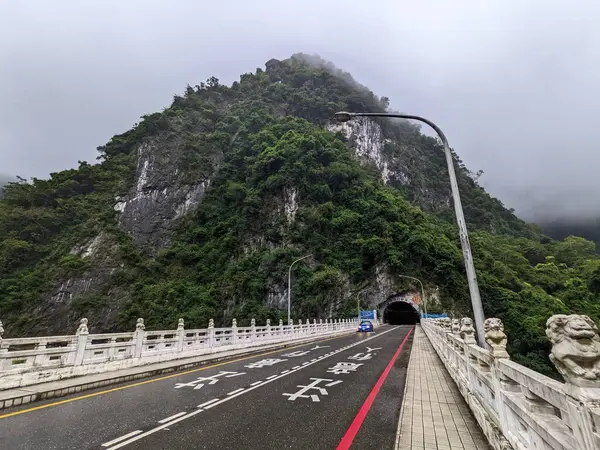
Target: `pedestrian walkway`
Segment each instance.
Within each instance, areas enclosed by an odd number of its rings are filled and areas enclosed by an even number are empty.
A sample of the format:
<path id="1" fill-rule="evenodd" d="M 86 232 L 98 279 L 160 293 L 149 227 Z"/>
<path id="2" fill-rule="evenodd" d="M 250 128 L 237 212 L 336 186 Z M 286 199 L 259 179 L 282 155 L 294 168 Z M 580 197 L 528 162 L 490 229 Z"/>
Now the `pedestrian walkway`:
<path id="1" fill-rule="evenodd" d="M 420 326 L 416 326 L 414 340 L 408 368 L 405 393 L 396 441 L 396 450 L 489 450 L 490 446 L 453 381 Z"/>

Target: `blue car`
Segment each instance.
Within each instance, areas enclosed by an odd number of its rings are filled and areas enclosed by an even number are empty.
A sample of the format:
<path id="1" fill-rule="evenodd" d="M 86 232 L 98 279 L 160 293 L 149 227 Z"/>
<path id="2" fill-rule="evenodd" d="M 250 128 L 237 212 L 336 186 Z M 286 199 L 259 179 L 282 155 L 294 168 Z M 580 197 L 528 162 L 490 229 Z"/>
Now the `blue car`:
<path id="1" fill-rule="evenodd" d="M 369 321 L 362 321 L 359 326 L 358 331 L 359 332 L 373 332 L 373 326 L 371 322 Z"/>

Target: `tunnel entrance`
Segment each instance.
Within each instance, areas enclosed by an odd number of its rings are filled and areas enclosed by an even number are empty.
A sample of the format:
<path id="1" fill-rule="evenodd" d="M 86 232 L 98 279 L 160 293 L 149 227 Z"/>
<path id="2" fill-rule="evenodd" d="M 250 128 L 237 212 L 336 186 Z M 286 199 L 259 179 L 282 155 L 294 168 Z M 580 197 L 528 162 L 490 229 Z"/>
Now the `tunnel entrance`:
<path id="1" fill-rule="evenodd" d="M 389 303 L 385 309 L 383 315 L 383 321 L 392 325 L 413 325 L 420 322 L 420 316 L 413 306 L 408 303 L 400 301 Z"/>

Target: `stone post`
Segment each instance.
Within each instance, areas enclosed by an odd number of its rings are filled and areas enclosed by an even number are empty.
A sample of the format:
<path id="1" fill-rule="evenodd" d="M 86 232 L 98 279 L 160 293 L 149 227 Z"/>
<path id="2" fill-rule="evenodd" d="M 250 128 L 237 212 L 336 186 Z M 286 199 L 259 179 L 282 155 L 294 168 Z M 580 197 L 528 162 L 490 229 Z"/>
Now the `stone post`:
<path id="1" fill-rule="evenodd" d="M 4 348 L 2 344 L 2 338 L 4 331 L 3 325 L 1 321 L 0 322 L 0 353 L 6 353 L 8 352 L 8 348 Z"/>
<path id="2" fill-rule="evenodd" d="M 208 328 L 208 345 L 211 349 L 212 348 L 214 347 L 216 343 L 215 341 L 214 320 L 210 318 Z"/>
<path id="3" fill-rule="evenodd" d="M 314 335 L 317 331 L 317 320 L 314 318 L 313 317 L 312 332 Z"/>
<path id="4" fill-rule="evenodd" d="M 266 339 L 271 339 L 271 330 L 270 319 L 266 319 Z"/>
<path id="5" fill-rule="evenodd" d="M 284 334 L 283 325 L 283 321 L 281 318 L 279 321 L 279 327 L 278 331 L 277 336 L 283 336 Z"/>
<path id="6" fill-rule="evenodd" d="M 184 324 L 184 320 L 185 319 L 182 318 L 178 319 L 177 334 L 177 352 L 181 352 L 183 351 L 183 347 L 185 334 Z"/>
<path id="7" fill-rule="evenodd" d="M 232 319 L 232 334 L 231 336 L 232 344 L 235 344 L 237 341 L 238 330 L 237 329 L 237 321 L 234 317 L 234 319 Z"/>
<path id="8" fill-rule="evenodd" d="M 453 319 L 452 322 L 452 332 L 455 336 L 460 337 L 460 323 L 459 319 Z"/>
<path id="9" fill-rule="evenodd" d="M 83 318 L 80 320 L 80 324 L 76 332 L 76 347 L 74 365 L 81 365 L 83 364 L 89 331 L 87 326 L 88 320 L 87 318 Z"/>
<path id="10" fill-rule="evenodd" d="M 135 350 L 134 357 L 139 358 L 142 356 L 143 347 L 143 343 L 145 335 L 145 326 L 143 318 L 138 318 L 136 324 L 136 329 L 134 335 L 135 346 Z"/>
<path id="11" fill-rule="evenodd" d="M 598 328 L 588 315 L 566 315 L 558 314 L 549 318 L 546 324 L 546 333 L 552 345 L 550 359 L 566 382 L 565 389 L 567 396 L 567 415 L 576 443 L 577 450 L 597 450 L 600 446 L 600 438 L 598 431 L 600 423 L 600 336 Z"/>
<path id="12" fill-rule="evenodd" d="M 251 321 L 251 335 L 250 340 L 251 342 L 255 342 L 257 338 L 256 333 L 256 323 L 254 318 L 252 318 Z"/>
<path id="13" fill-rule="evenodd" d="M 467 345 L 476 344 L 476 340 L 474 336 L 475 330 L 473 324 L 472 319 L 466 317 L 461 319 L 460 337 L 462 338 Z"/>
<path id="14" fill-rule="evenodd" d="M 293 335 L 294 333 L 294 323 L 293 319 L 290 319 L 289 323 L 290 329 L 289 328 L 289 333 Z"/>
<path id="15" fill-rule="evenodd" d="M 521 388 L 518 384 L 503 375 L 499 368 L 500 361 L 504 359 L 509 359 L 509 355 L 506 350 L 507 340 L 502 321 L 497 318 L 487 318 L 484 323 L 485 341 L 491 348 L 490 352 L 493 358 L 493 362 L 490 368 L 491 372 L 491 379 L 494 392 L 494 400 L 499 419 L 499 434 L 497 432 L 494 440 L 501 443 L 506 441 L 505 436 L 509 436 L 514 430 L 510 430 L 510 417 L 511 413 L 510 408 L 503 400 L 505 396 L 504 392 L 508 395 L 519 392 Z"/>

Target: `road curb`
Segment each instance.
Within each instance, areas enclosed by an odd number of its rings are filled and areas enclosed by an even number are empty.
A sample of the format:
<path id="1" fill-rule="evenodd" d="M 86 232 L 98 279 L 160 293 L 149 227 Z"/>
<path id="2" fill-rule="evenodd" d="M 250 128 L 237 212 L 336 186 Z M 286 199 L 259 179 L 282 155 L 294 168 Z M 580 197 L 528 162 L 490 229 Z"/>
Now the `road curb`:
<path id="1" fill-rule="evenodd" d="M 64 396 L 96 388 L 183 370 L 236 358 L 242 356 L 250 356 L 262 353 L 268 350 L 276 350 L 301 345 L 306 343 L 339 337 L 355 333 L 354 329 L 325 335 L 316 336 L 284 343 L 278 343 L 245 349 L 234 350 L 222 355 L 204 355 L 183 360 L 174 360 L 171 365 L 155 368 L 143 365 L 133 369 L 124 369 L 131 373 L 119 375 L 118 371 L 101 374 L 88 375 L 57 381 L 24 387 L 0 391 L 0 410 L 35 402 Z M 99 380 L 93 378 L 99 378 L 103 375 L 107 376 Z M 165 362 L 155 364 L 165 365 Z"/>

